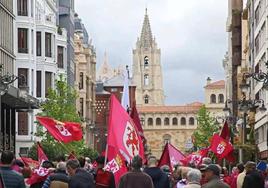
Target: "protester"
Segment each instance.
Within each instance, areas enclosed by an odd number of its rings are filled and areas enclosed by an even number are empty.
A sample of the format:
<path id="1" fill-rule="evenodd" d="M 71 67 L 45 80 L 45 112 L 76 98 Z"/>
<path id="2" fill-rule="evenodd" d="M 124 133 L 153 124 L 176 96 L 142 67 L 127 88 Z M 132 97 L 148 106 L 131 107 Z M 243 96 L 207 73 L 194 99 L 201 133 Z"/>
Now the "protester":
<path id="1" fill-rule="evenodd" d="M 57 165 L 57 167 L 55 173 L 49 176 L 44 183 L 42 187 L 43 188 L 68 188 L 68 184 L 69 180 L 68 176 L 66 172 L 66 163 L 64 162 L 59 162 Z"/>
<path id="2" fill-rule="evenodd" d="M 201 188 L 200 182 L 201 180 L 201 174 L 200 170 L 196 169 L 191 169 L 187 174 L 187 185 L 186 185 L 182 188 Z"/>
<path id="3" fill-rule="evenodd" d="M 98 157 L 97 157 L 96 161 L 98 165 L 97 168 L 95 180 L 96 188 L 115 188 L 115 181 L 114 174 L 112 172 L 106 171 L 102 168 L 104 168 L 105 161 L 105 157 L 104 156 L 100 156 Z"/>
<path id="4" fill-rule="evenodd" d="M 238 175 L 237 180 L 237 188 L 242 188 L 245 176 L 246 176 L 246 169 L 244 168 L 243 172 Z"/>
<path id="5" fill-rule="evenodd" d="M 264 188 L 264 181 L 261 175 L 256 169 L 256 163 L 251 161 L 248 161 L 245 166 L 246 171 L 246 175 L 243 183 L 242 188 Z"/>
<path id="6" fill-rule="evenodd" d="M 187 167 L 180 167 L 181 169 L 181 180 L 177 183 L 176 187 L 179 188 L 183 188 L 187 183 L 187 179 L 186 181 L 187 175 L 187 173 L 193 168 Z"/>
<path id="7" fill-rule="evenodd" d="M 224 182 L 229 185 L 231 185 L 231 178 L 228 173 L 228 171 L 226 167 L 222 167 L 222 174 L 223 178 L 222 176 Z"/>
<path id="8" fill-rule="evenodd" d="M 205 158 L 202 158 L 202 163 L 201 164 L 209 165 L 213 163 L 212 162 L 211 158 L 207 157 L 203 157 Z"/>
<path id="9" fill-rule="evenodd" d="M 235 188 L 239 187 L 237 185 L 237 179 L 240 173 L 242 173 L 244 171 L 244 167 L 243 163 L 239 163 L 238 165 L 237 163 L 237 166 L 233 168 L 231 178 L 231 188 Z"/>
<path id="10" fill-rule="evenodd" d="M 0 171 L 2 183 L 4 188 L 25 188 L 25 185 L 23 176 L 16 172 L 11 169 L 11 165 L 12 166 L 15 159 L 14 154 L 10 151 L 3 151 L 1 155 L 1 162 Z"/>
<path id="11" fill-rule="evenodd" d="M 148 167 L 144 169 L 144 172 L 148 174 L 152 179 L 154 186 L 154 188 L 168 188 L 170 187 L 170 183 L 169 180 L 168 175 L 164 172 L 158 167 L 157 166 L 157 160 L 155 156 L 150 156 L 148 159 Z"/>
<path id="12" fill-rule="evenodd" d="M 93 188 L 95 187 L 93 179 L 91 175 L 85 170 L 81 168 L 80 167 L 79 161 L 74 159 L 69 159 L 66 164 L 67 172 L 70 177 L 69 184 L 69 188 Z"/>
<path id="13" fill-rule="evenodd" d="M 200 184 L 203 185 L 207 183 L 208 182 L 205 178 L 205 171 L 208 165 L 204 164 L 201 164 L 199 167 L 199 169 L 201 173 L 201 177 Z"/>
<path id="14" fill-rule="evenodd" d="M 208 182 L 208 183 L 205 184 L 201 187 L 204 188 L 230 188 L 230 186 L 220 180 L 220 168 L 217 166 L 219 165 L 211 164 L 209 165 L 208 165 L 205 171 L 205 177 Z"/>
<path id="15" fill-rule="evenodd" d="M 154 188 L 154 186 L 151 177 L 145 173 L 144 174 L 141 170 L 142 165 L 142 161 L 141 157 L 137 156 L 134 156 L 131 163 L 131 168 L 132 168 L 130 172 L 128 172 L 121 177 L 119 183 L 119 188 Z"/>

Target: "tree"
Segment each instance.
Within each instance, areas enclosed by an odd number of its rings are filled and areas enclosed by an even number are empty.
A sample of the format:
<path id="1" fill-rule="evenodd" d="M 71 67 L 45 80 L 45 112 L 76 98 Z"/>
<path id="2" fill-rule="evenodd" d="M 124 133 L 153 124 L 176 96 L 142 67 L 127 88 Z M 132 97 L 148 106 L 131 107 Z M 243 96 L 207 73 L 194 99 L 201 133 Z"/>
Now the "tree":
<path id="1" fill-rule="evenodd" d="M 60 121 L 66 121 L 77 122 L 81 123 L 82 121 L 76 110 L 75 103 L 77 96 L 78 96 L 76 92 L 72 87 L 68 86 L 65 80 L 60 75 L 59 80 L 56 80 L 55 85 L 55 89 L 49 89 L 47 99 L 41 106 L 42 112 L 37 115 L 42 116 L 48 116 Z M 73 142 L 65 144 L 57 141 L 46 131 L 43 131 L 43 127 L 37 122 L 37 131 L 36 136 L 40 137 L 42 138 L 41 143 L 46 154 L 50 160 L 55 160 L 58 156 L 67 155 L 71 152 L 74 152 L 77 156 L 86 154 L 89 157 L 93 158 L 97 156 L 97 152 L 96 152 L 90 148 L 87 148 L 83 140 L 77 142 Z M 37 158 L 36 153 L 36 144 L 29 150 L 29 156 L 35 159 Z"/>
<path id="2" fill-rule="evenodd" d="M 207 108 L 203 105 L 199 110 L 197 116 L 198 126 L 196 130 L 194 131 L 193 136 L 193 141 L 195 148 L 199 149 L 202 148 L 208 147 L 210 144 L 210 140 L 214 133 L 215 133 L 219 131 L 219 127 L 218 124 L 213 117 L 210 116 L 210 112 L 208 112 Z"/>

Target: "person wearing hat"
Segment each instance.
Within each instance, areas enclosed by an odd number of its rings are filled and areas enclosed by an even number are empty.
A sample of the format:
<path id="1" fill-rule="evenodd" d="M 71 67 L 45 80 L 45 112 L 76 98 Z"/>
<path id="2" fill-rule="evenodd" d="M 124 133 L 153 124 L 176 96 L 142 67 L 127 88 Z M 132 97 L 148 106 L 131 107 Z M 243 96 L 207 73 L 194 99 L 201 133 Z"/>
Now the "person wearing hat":
<path id="1" fill-rule="evenodd" d="M 257 170 L 256 167 L 256 163 L 251 161 L 248 161 L 245 166 L 246 172 L 246 176 L 245 176 L 242 188 L 264 188 L 264 181 L 261 175 Z"/>
<path id="2" fill-rule="evenodd" d="M 205 171 L 208 165 L 204 164 L 201 164 L 199 167 L 199 169 L 201 173 L 201 177 L 200 184 L 203 185 L 207 183 L 208 182 L 205 178 Z"/>
<path id="3" fill-rule="evenodd" d="M 119 183 L 119 188 L 154 188 L 154 186 L 151 177 L 145 173 L 144 174 L 141 170 L 142 164 L 142 158 L 138 156 L 134 156 L 132 160 L 131 165 L 132 168 L 130 172 L 128 172 L 121 177 Z"/>
<path id="4" fill-rule="evenodd" d="M 220 180 L 220 170 L 218 166 L 219 165 L 211 164 L 207 166 L 205 170 L 205 179 L 209 182 L 205 184 L 201 187 L 204 188 L 230 188 L 230 186 L 225 183 L 224 182 Z"/>

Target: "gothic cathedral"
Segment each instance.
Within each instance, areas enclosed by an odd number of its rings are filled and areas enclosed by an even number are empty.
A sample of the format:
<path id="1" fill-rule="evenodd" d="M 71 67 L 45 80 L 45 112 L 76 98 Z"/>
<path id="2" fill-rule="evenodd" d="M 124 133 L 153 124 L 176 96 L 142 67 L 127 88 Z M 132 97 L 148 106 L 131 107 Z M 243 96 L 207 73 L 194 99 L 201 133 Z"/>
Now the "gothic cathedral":
<path id="1" fill-rule="evenodd" d="M 133 80 L 136 87 L 136 102 L 137 106 L 164 106 L 164 95 L 162 78 L 161 59 L 161 50 L 157 46 L 155 39 L 152 35 L 148 14 L 146 9 L 144 20 L 141 33 L 140 38 L 137 39 L 136 45 L 136 49 L 133 49 Z"/>

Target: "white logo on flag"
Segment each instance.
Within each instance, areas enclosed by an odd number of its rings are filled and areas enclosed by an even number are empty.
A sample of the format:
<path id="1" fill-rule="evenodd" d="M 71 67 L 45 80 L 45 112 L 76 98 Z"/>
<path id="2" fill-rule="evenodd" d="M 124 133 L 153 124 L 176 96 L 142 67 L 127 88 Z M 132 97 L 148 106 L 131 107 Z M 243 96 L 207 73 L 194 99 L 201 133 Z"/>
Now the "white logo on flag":
<path id="1" fill-rule="evenodd" d="M 222 154 L 224 152 L 225 148 L 225 142 L 224 144 L 220 143 L 217 147 L 217 154 Z"/>
<path id="2" fill-rule="evenodd" d="M 42 177 L 47 175 L 48 173 L 48 169 L 41 167 L 37 169 L 35 169 L 35 171 L 39 176 L 43 176 Z"/>
<path id="3" fill-rule="evenodd" d="M 179 164 L 178 163 L 174 157 L 173 155 L 171 158 L 171 162 L 172 166 L 177 165 L 175 164 Z"/>
<path id="4" fill-rule="evenodd" d="M 123 138 L 123 142 L 125 147 L 127 151 L 129 156 L 133 157 L 139 154 L 139 141 L 138 136 L 135 129 L 131 123 L 129 122 L 127 122 L 124 133 Z"/>
<path id="5" fill-rule="evenodd" d="M 63 136 L 71 136 L 71 134 L 64 126 L 60 124 L 56 124 L 56 127 Z"/>
<path id="6" fill-rule="evenodd" d="M 113 173 L 116 173 L 120 168 L 115 159 L 111 159 L 113 160 L 109 161 L 103 169 L 107 171 L 109 171 Z"/>

